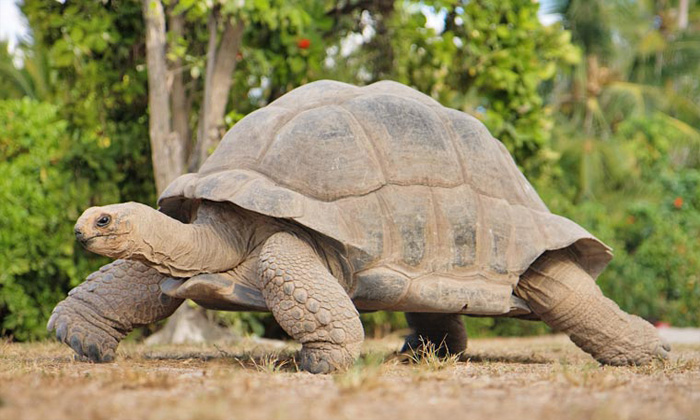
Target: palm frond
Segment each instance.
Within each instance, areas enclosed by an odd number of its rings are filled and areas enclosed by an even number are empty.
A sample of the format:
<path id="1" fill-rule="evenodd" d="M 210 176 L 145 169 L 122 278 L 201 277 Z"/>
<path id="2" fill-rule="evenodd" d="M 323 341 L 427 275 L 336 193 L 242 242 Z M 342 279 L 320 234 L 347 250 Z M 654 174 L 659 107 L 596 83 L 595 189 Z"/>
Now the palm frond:
<path id="1" fill-rule="evenodd" d="M 36 93 L 26 72 L 17 69 L 11 61 L 7 60 L 8 61 L 0 61 L 0 78 L 10 81 L 10 88 L 20 96 L 27 96 L 36 99 Z"/>

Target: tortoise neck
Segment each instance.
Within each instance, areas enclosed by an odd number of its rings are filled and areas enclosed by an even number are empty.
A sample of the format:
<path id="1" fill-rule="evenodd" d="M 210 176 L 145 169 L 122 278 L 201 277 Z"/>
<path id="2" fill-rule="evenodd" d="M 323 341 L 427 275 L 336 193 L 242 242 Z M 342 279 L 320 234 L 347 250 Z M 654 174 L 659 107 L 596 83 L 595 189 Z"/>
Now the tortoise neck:
<path id="1" fill-rule="evenodd" d="M 248 251 L 251 233 L 250 222 L 245 220 L 244 215 L 234 211 L 232 207 L 216 203 L 203 203 L 198 212 L 196 221 L 191 224 L 185 224 L 162 213 L 154 211 L 141 227 L 141 242 L 130 258 L 141 260 L 164 274 L 176 277 L 189 277 L 203 273 L 212 273 L 226 271 L 238 265 L 245 257 Z"/>

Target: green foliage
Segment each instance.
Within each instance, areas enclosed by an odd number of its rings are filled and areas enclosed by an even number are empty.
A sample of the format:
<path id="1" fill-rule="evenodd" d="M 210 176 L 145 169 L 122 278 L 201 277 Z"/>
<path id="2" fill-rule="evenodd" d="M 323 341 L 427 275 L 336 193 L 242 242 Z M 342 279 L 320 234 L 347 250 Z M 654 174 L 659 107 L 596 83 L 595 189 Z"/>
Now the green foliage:
<path id="1" fill-rule="evenodd" d="M 251 312 L 209 312 L 215 315 L 212 317 L 218 322 L 232 329 L 232 331 L 240 335 L 253 334 L 259 336 L 264 336 L 266 329 L 265 320 L 271 318 L 270 314 L 262 314 Z"/>
<path id="2" fill-rule="evenodd" d="M 520 336 L 541 335 L 551 332 L 551 329 L 545 324 L 541 322 L 536 322 L 510 318 L 474 317 L 466 317 L 465 323 L 469 337 L 473 338 L 478 337 L 513 336 Z"/>
<path id="3" fill-rule="evenodd" d="M 0 333 L 14 335 L 19 341 L 45 336 L 45 323 L 56 301 L 62 298 L 69 287 L 79 284 L 97 261 L 86 257 L 76 246 L 71 226 L 82 209 L 89 205 L 91 192 L 88 185 L 76 181 L 66 122 L 60 118 L 56 106 L 27 99 L 0 101 L 0 215 L 0 248 L 4 250 L 0 257 Z"/>
<path id="4" fill-rule="evenodd" d="M 398 329 L 406 328 L 407 326 L 404 315 L 402 313 L 394 312 L 376 311 L 362 314 L 361 318 L 365 331 L 366 336 L 378 338 L 387 335 L 392 331 Z"/>
<path id="5" fill-rule="evenodd" d="M 579 58 L 578 50 L 570 43 L 570 34 L 559 25 L 543 26 L 537 18 L 538 4 L 527 0 L 494 1 L 482 0 L 466 2 L 399 2 L 387 21 L 387 31 L 391 36 L 391 54 L 384 54 L 392 60 L 390 73 L 375 75 L 364 65 L 368 52 L 361 48 L 356 51 L 355 56 L 343 61 L 369 73 L 368 82 L 380 77 L 394 78 L 432 96 L 444 105 L 468 112 L 483 120 L 493 135 L 503 141 L 521 164 L 530 164 L 532 171 L 536 166 L 534 157 L 548 146 L 552 119 L 543 105 L 544 101 L 538 89 L 543 81 L 553 78 L 561 66 L 576 63 Z M 441 30 L 426 27 L 426 13 L 439 15 L 444 26 Z M 375 47 L 370 42 L 366 48 Z"/>
<path id="6" fill-rule="evenodd" d="M 70 148 L 76 162 L 78 182 L 91 183 L 92 204 L 107 204 L 120 199 L 135 200 L 150 203 L 155 201 L 147 126 L 147 102 L 146 75 L 143 64 L 144 38 L 140 2 L 131 1 L 103 3 L 99 2 L 69 2 L 65 4 L 28 0 L 21 6 L 29 21 L 35 41 L 43 46 L 49 58 L 48 63 L 59 84 L 53 102 L 60 105 L 59 114 L 68 122 L 67 130 L 71 140 Z M 104 154 L 93 160 L 90 150 L 104 150 Z"/>
<path id="7" fill-rule="evenodd" d="M 132 199 L 148 203 L 154 200 L 145 109 L 147 99 L 144 84 L 144 75 L 133 60 L 134 48 L 138 48 L 140 11 L 137 3 L 121 3 L 108 8 L 99 3 L 67 4 L 37 2 L 28 0 L 22 5 L 31 25 L 36 44 L 29 52 L 25 68 L 18 73 L 31 89 L 24 92 L 29 98 L 39 96 L 52 105 L 25 99 L 2 102 L 0 114 L 0 161 L 3 199 L 0 226 L 2 249 L 7 250 L 0 260 L 0 311 L 1 333 L 23 340 L 46 336 L 45 325 L 51 310 L 70 288 L 80 283 L 88 273 L 107 261 L 76 248 L 71 226 L 86 207 Z"/>
<path id="8" fill-rule="evenodd" d="M 215 2 L 205 2 L 197 0 L 177 1 L 172 14 L 182 14 L 187 25 L 187 32 L 176 39 L 175 34 L 169 31 L 170 45 L 168 57 L 172 62 L 181 58 L 184 68 L 183 75 L 191 93 L 203 91 L 203 81 L 206 70 L 206 51 L 209 34 L 206 30 L 209 16 L 213 8 L 222 14 L 221 20 L 242 21 L 245 29 L 242 44 L 237 57 L 237 64 L 231 94 L 231 105 L 229 113 L 244 115 L 268 103 L 297 86 L 316 79 L 321 71 L 325 49 L 322 39 L 322 31 L 328 29 L 332 21 L 326 16 L 323 2 L 304 0 L 291 2 L 278 0 L 264 0 L 240 2 L 219 1 Z M 199 96 L 193 93 L 193 110 L 199 109 Z M 229 122 L 234 123 L 239 118 L 231 118 Z"/>
<path id="9" fill-rule="evenodd" d="M 614 248 L 615 257 L 610 266 L 601 276 L 600 283 L 605 292 L 625 309 L 649 319 L 669 321 L 676 325 L 697 325 L 700 321 L 700 309 L 698 305 L 700 261 L 700 217 L 699 206 L 700 171 L 684 166 L 690 162 L 697 162 L 697 149 L 693 146 L 677 147 L 683 132 L 669 124 L 665 114 L 656 114 L 646 118 L 631 118 L 621 123 L 614 140 L 622 146 L 623 154 L 631 161 L 625 173 L 633 177 L 625 182 L 601 184 L 596 193 L 597 200 L 585 200 L 576 205 L 566 199 L 557 203 L 568 203 L 557 210 L 585 226 Z M 577 185 L 574 181 L 562 185 Z"/>
<path id="10" fill-rule="evenodd" d="M 25 96 L 39 100 L 47 100 L 51 94 L 51 77 L 47 54 L 40 46 L 34 46 L 24 50 L 25 55 L 22 60 L 23 64 L 22 68 L 17 68 L 15 64 L 15 58 L 11 56 L 7 50 L 7 45 L 0 42 L 0 99 L 17 99 Z"/>
<path id="11" fill-rule="evenodd" d="M 305 0 L 296 2 L 280 1 L 265 1 L 248 3 L 242 13 L 247 23 L 245 39 L 241 54 L 242 58 L 234 87 L 236 93 L 245 95 L 246 102 L 256 108 L 264 105 L 298 86 L 323 77 L 323 61 L 326 45 L 322 38 L 323 31 L 331 26 L 332 20 L 326 16 L 323 2 Z M 242 111 L 248 112 L 253 109 L 241 107 L 241 101 L 237 101 L 235 106 Z M 259 87 L 260 91 L 253 95 L 249 95 L 250 89 Z"/>
<path id="12" fill-rule="evenodd" d="M 610 5 L 600 1 L 576 0 L 571 0 L 562 3 L 567 3 L 562 11 L 569 19 L 570 26 L 574 34 L 574 41 L 577 45 L 581 45 L 588 52 L 599 54 L 612 53 L 612 38 Z"/>
<path id="13" fill-rule="evenodd" d="M 653 201 L 636 198 L 614 206 L 612 200 L 601 203 L 586 202 L 561 212 L 580 223 L 614 248 L 615 258 L 600 277 L 599 283 L 606 294 L 620 304 L 623 309 L 651 320 L 663 320 L 679 326 L 690 326 L 700 324 L 700 309 L 698 305 L 700 294 L 700 244 L 697 239 L 700 235 L 700 220 L 699 203 L 700 173 L 696 170 L 687 170 L 674 175 L 662 175 L 658 186 L 660 190 Z"/>
<path id="14" fill-rule="evenodd" d="M 700 303 L 698 299 L 699 217 L 696 210 L 700 135 L 700 109 L 694 104 L 700 96 L 695 74 L 700 62 L 697 53 L 697 31 L 677 31 L 675 11 L 667 4 L 621 1 L 605 2 L 597 1 L 570 1 L 562 10 L 565 23 L 587 58 L 568 77 L 559 79 L 550 94 L 559 110 L 553 147 L 561 156 L 556 170 L 546 179 L 538 179 L 539 186 L 552 210 L 578 222 L 614 248 L 615 258 L 599 280 L 602 289 L 626 310 L 652 320 L 662 320 L 677 325 L 697 325 L 700 320 Z M 655 25 L 643 26 L 653 20 Z M 618 39 L 611 37 L 613 29 Z"/>

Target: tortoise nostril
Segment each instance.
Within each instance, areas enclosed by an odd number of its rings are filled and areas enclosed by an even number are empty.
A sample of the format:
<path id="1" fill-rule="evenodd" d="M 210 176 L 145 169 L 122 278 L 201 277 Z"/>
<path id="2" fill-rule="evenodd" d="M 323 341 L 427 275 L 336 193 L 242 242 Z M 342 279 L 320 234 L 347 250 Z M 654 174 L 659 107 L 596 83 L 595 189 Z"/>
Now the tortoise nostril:
<path id="1" fill-rule="evenodd" d="M 83 239 L 83 233 L 77 226 L 74 230 L 74 231 L 76 238 L 80 240 Z"/>

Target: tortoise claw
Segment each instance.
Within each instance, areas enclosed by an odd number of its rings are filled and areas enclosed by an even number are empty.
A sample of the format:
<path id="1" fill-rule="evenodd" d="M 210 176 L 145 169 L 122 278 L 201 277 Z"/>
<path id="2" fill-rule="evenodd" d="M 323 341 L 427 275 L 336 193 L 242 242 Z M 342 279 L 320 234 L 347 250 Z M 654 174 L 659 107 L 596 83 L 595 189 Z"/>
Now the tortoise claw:
<path id="1" fill-rule="evenodd" d="M 69 298 L 59 303 L 55 309 L 46 327 L 50 331 L 55 329 L 57 339 L 66 344 L 76 353 L 75 359 L 80 361 L 101 362 L 108 362 L 114 360 L 114 352 L 120 339 L 123 334 L 107 325 L 96 325 L 92 322 L 99 322 L 98 318 L 87 316 L 90 309 L 77 300 Z"/>
<path id="2" fill-rule="evenodd" d="M 665 339 L 661 339 L 661 342 L 657 347 L 654 352 L 655 356 L 661 359 L 666 360 L 669 358 L 669 354 L 671 350 L 671 347 L 669 343 Z"/>
<path id="3" fill-rule="evenodd" d="M 56 338 L 60 341 L 64 343 L 67 335 L 67 325 L 65 324 L 61 324 L 56 330 Z"/>
<path id="4" fill-rule="evenodd" d="M 83 352 L 81 341 L 81 340 L 77 335 L 73 335 L 68 342 L 69 346 L 80 356 L 83 357 L 85 356 Z"/>

